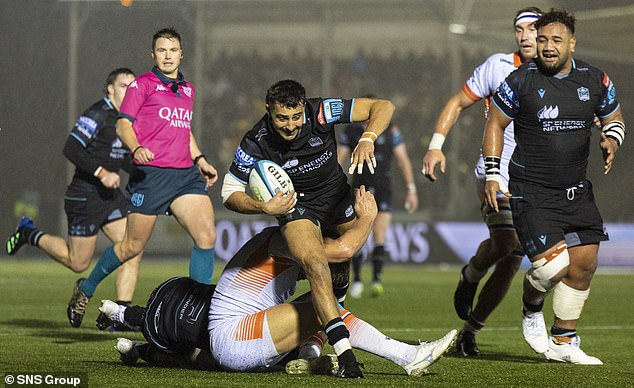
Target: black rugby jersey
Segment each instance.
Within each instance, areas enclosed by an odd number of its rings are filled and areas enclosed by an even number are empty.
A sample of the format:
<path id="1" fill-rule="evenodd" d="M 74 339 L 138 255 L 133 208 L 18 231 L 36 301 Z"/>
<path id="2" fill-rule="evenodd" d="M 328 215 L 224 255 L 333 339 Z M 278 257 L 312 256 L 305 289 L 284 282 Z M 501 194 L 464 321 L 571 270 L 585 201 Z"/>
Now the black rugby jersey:
<path id="1" fill-rule="evenodd" d="M 361 185 L 375 186 L 386 185 L 390 185 L 390 174 L 394 148 L 402 143 L 403 139 L 400 130 L 396 125 L 390 124 L 387 130 L 380 135 L 373 144 L 375 148 L 374 153 L 377 163 L 374 174 L 371 174 L 365 166 L 361 175 L 357 174 L 353 175 L 353 187 L 357 187 Z M 339 136 L 339 144 L 347 147 L 352 151 L 356 146 L 363 133 L 367 129 L 365 125 L 361 123 L 357 123 L 346 126 Z"/>
<path id="2" fill-rule="evenodd" d="M 67 141 L 76 141 L 80 143 L 85 150 L 91 161 L 95 162 L 96 166 L 101 166 L 111 172 L 118 172 L 127 162 L 129 151 L 123 144 L 116 134 L 116 120 L 118 112 L 107 97 L 94 104 L 81 114 L 81 116 L 77 119 L 69 136 L 73 138 Z M 74 177 L 86 181 L 94 182 L 99 180 L 93 174 L 96 168 L 77 165 Z"/>
<path id="3" fill-rule="evenodd" d="M 312 98 L 307 100 L 304 111 L 304 122 L 300 132 L 294 140 L 286 141 L 273 129 L 268 113 L 250 130 L 246 133 L 236 151 L 229 173 L 244 184 L 248 184 L 249 174 L 256 162 L 260 160 L 270 160 L 281 166 L 291 178 L 296 192 L 304 196 L 297 198 L 301 201 L 307 201 L 347 184 L 346 177 L 338 163 L 336 153 L 335 124 L 350 123 L 354 101 L 340 98 Z"/>
<path id="4" fill-rule="evenodd" d="M 532 61 L 523 65 L 507 77 L 494 94 L 493 102 L 503 113 L 514 121 L 516 145 L 509 167 L 510 180 L 534 183 L 544 186 L 555 188 L 567 188 L 585 179 L 588 160 L 591 132 L 594 127 L 594 114 L 603 119 L 614 113 L 619 106 L 614 86 L 606 73 L 581 61 L 573 61 L 573 67 L 570 73 L 564 76 L 551 76 L 540 71 L 536 62 Z"/>

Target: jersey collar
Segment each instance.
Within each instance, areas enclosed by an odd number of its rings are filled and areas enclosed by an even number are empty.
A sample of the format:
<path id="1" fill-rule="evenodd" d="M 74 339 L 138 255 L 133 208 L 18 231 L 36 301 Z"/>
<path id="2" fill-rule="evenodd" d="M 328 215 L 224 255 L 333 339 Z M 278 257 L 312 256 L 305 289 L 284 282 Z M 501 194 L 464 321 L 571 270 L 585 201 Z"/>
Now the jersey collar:
<path id="1" fill-rule="evenodd" d="M 116 111 L 117 111 L 117 110 L 112 103 L 108 97 L 104 97 L 104 100 L 108 106 L 110 108 Z"/>
<path id="2" fill-rule="evenodd" d="M 155 65 L 152 69 L 152 71 L 163 84 L 166 85 L 173 83 L 175 83 L 178 85 L 184 85 L 187 83 L 184 79 L 183 75 L 179 70 L 176 79 L 168 77 L 158 69 Z"/>

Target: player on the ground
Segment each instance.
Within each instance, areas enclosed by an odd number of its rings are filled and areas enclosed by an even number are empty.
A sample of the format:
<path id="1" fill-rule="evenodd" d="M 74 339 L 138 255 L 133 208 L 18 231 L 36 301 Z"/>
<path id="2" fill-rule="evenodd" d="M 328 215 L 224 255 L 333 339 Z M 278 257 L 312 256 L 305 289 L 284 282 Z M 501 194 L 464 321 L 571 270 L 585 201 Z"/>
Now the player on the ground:
<path id="1" fill-rule="evenodd" d="M 116 68 L 108 75 L 104 88 L 105 96 L 82 113 L 75 123 L 68 137 L 62 153 L 75 167 L 74 176 L 65 193 L 65 210 L 68 222 L 68 238 L 45 233 L 38 229 L 30 218 L 23 217 L 16 230 L 7 241 L 6 248 L 9 255 L 14 255 L 25 243 L 39 248 L 56 261 L 75 272 L 80 273 L 88 269 L 97 244 L 97 235 L 100 229 L 114 243 L 122 240 L 125 232 L 127 210 L 124 194 L 119 190 L 120 182 L 119 170 L 123 168 L 129 172 L 131 167 L 129 152 L 117 136 L 115 128 L 116 119 L 128 85 L 134 81 L 135 74 L 129 68 Z M 132 300 L 137 280 L 141 257 L 141 253 L 125 264 L 117 273 L 116 288 L 118 303 L 129 304 Z"/>
<path id="2" fill-rule="evenodd" d="M 405 209 L 412 214 L 418 207 L 418 197 L 411 163 L 403 137 L 397 125 L 390 124 L 387 130 L 376 139 L 374 153 L 378 164 L 373 175 L 367 170 L 361 174 L 353 175 L 351 184 L 353 188 L 363 185 L 374 194 L 378 204 L 379 211 L 373 227 L 372 236 L 374 247 L 369 257 L 372 264 L 373 273 L 372 286 L 372 296 L 377 297 L 383 294 L 384 287 L 381 281 L 381 276 L 384 263 L 389 260 L 389 253 L 385 248 L 386 233 L 391 223 L 392 215 L 392 191 L 391 172 L 392 158 L 395 157 L 406 188 Z M 366 130 L 366 123 L 349 124 L 339 136 L 338 159 L 341 165 L 347 162 L 348 155 Z M 352 257 L 353 277 L 353 282 L 349 293 L 352 298 L 361 298 L 364 289 L 361 277 L 361 267 L 364 255 L 360 252 Z"/>
<path id="3" fill-rule="evenodd" d="M 128 340 L 119 340 L 117 347 L 127 363 L 139 356 L 152 360 L 157 358 L 147 354 L 150 346 L 175 354 L 192 355 L 196 346 L 212 352 L 214 366 L 222 370 L 244 372 L 265 371 L 280 363 L 288 353 L 299 346 L 301 342 L 321 327 L 310 298 L 301 297 L 290 303 L 286 303 L 295 291 L 297 281 L 302 275 L 302 266 L 293 260 L 279 227 L 269 227 L 250 239 L 227 264 L 214 290 L 200 286 L 196 289 L 188 278 L 172 279 L 157 288 L 148 302 L 147 310 L 139 307 L 125 308 L 105 300 L 101 309 L 117 321 L 124 321 L 142 327 L 145 335 L 151 345 L 136 345 Z M 366 322 L 356 317 L 348 311 L 339 308 L 339 313 L 350 328 L 350 341 L 353 347 L 365 350 L 394 362 L 405 369 L 408 375 L 419 376 L 447 350 L 456 335 L 456 330 L 452 330 L 441 339 L 415 346 L 391 339 Z M 377 213 L 376 203 L 372 195 L 362 187 L 356 193 L 355 207 L 358 220 L 336 240 L 325 239 L 324 246 L 328 259 L 333 262 L 348 260 L 366 241 Z M 307 360 L 294 360 L 287 365 L 288 373 L 302 373 L 319 372 L 311 369 Z M 326 358 L 326 371 L 338 369 L 337 376 L 348 377 L 342 364 L 333 368 L 334 359 Z M 186 300 L 188 301 L 187 314 L 179 313 Z"/>
<path id="4" fill-rule="evenodd" d="M 340 363 L 348 373 L 362 375 L 350 346 L 349 333 L 338 312 L 323 244 L 322 231 L 334 229 L 340 234 L 352 225 L 354 219 L 353 196 L 346 177 L 337 161 L 334 124 L 368 121 L 368 127 L 352 153 L 350 170 L 361 173 L 365 163 L 372 172 L 377 163 L 374 157 L 374 141 L 388 127 L 395 106 L 387 100 L 327 98 L 306 98 L 304 86 L 293 80 L 282 80 L 268 88 L 266 99 L 267 113 L 243 138 L 228 173 L 225 176 L 222 191 L 223 202 L 227 208 L 245 214 L 265 214 L 277 216 L 292 254 L 304 268 L 310 285 L 317 314 L 325 329 L 330 343 L 334 345 Z M 281 192 L 266 203 L 258 202 L 244 192 L 250 172 L 256 162 L 263 159 L 272 160 L 285 170 L 293 182 L 295 192 L 285 196 Z M 346 285 L 341 296 L 345 297 Z"/>
<path id="5" fill-rule="evenodd" d="M 190 259 L 190 275 L 194 280 L 208 284 L 212 281 L 215 239 L 214 211 L 206 189 L 217 180 L 217 172 L 200 151 L 190 128 L 194 98 L 194 88 L 178 70 L 183 54 L 180 35 L 172 28 L 166 28 L 157 32 L 152 38 L 152 55 L 155 65 L 153 69 L 139 77 L 129 85 L 118 116 L 117 133 L 123 142 L 132 152 L 132 157 L 137 167 L 126 188 L 129 195 L 127 226 L 124 239 L 106 249 L 88 278 L 78 280 L 67 310 L 69 321 L 74 328 L 80 326 L 89 300 L 102 280 L 123 263 L 141 252 L 147 243 L 159 215 L 171 213 L 193 239 L 194 246 Z"/>
<path id="6" fill-rule="evenodd" d="M 603 364 L 599 359 L 588 355 L 580 349 L 576 328 L 585 302 L 589 295 L 590 283 L 597 266 L 599 243 L 608 239 L 592 193 L 592 184 L 586 179 L 591 133 L 596 115 L 603 126 L 599 145 L 603 153 L 605 175 L 612 169 L 615 154 L 625 137 L 625 128 L 614 85 L 606 73 L 572 57 L 576 45 L 574 16 L 564 11 L 552 9 L 537 21 L 537 59 L 523 65 L 503 82 L 494 96 L 483 140 L 486 174 L 486 200 L 491 209 L 499 210 L 498 191 L 510 196 L 515 226 L 521 243 L 532 264 L 524 279 L 522 328 L 525 340 L 538 353 L 543 353 L 547 359 L 578 364 Z M 504 129 L 512 119 L 515 123 L 516 146 L 509 168 L 510 181 L 508 188 L 500 175 L 500 156 L 502 152 Z M 549 340 L 542 312 L 544 297 L 553 290 L 554 322 Z"/>
<path id="7" fill-rule="evenodd" d="M 519 268 L 523 254 L 515 231 L 509 201 L 503 195 L 499 197 L 499 212 L 495 212 L 486 204 L 484 196 L 485 174 L 485 167 L 481 152 L 475 171 L 482 216 L 489 230 L 489 238 L 481 243 L 469 263 L 462 268 L 459 282 L 454 295 L 454 307 L 459 317 L 465 321 L 457 342 L 457 350 L 465 356 L 476 356 L 480 354 L 475 338 L 478 333 L 485 325 L 486 320 L 506 295 L 516 272 Z M 444 140 L 462 112 L 480 100 L 485 99 L 485 113 L 489 108 L 489 100 L 502 81 L 521 64 L 530 60 L 536 56 L 536 31 L 534 24 L 542 12 L 539 8 L 529 7 L 518 10 L 513 21 L 518 52 L 508 54 L 494 54 L 474 70 L 473 74 L 461 90 L 448 101 L 439 116 L 429 148 L 422 161 L 422 171 L 432 182 L 437 179 L 435 172 L 436 165 L 440 163 L 440 172 L 445 173 L 446 160 L 442 150 Z M 511 155 L 515 147 L 512 121 L 505 129 L 500 171 L 500 176 L 508 182 L 508 167 Z M 476 306 L 472 309 L 473 301 L 479 282 L 494 264 L 495 269 L 480 292 Z"/>

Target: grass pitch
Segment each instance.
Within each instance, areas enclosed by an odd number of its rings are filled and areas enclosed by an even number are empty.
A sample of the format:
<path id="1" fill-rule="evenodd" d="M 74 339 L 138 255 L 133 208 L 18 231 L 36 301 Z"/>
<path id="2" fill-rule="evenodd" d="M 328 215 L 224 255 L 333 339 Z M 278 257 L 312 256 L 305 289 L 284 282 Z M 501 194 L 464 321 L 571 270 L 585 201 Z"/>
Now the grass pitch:
<path id="1" fill-rule="evenodd" d="M 604 366 L 577 366 L 544 361 L 542 356 L 534 354 L 524 342 L 520 330 L 520 275 L 516 278 L 509 295 L 489 319 L 488 325 L 477 338 L 483 356 L 476 358 L 465 358 L 449 353 L 430 369 L 430 374 L 420 378 L 409 378 L 401 368 L 388 361 L 358 350 L 357 357 L 365 366 L 366 380 L 351 381 L 322 376 L 291 377 L 281 372 L 254 374 L 194 371 L 153 367 L 141 361 L 136 367 L 123 367 L 113 346 L 118 335 L 97 330 L 94 325 L 100 299 L 115 299 L 113 276 L 103 282 L 92 299 L 81 329 L 71 328 L 67 322 L 65 310 L 75 280 L 78 276 L 48 260 L 2 260 L 0 272 L 0 371 L 4 373 L 28 372 L 33 373 L 53 372 L 80 373 L 88 375 L 88 386 L 123 387 L 127 386 L 168 387 L 176 386 L 241 387 L 297 386 L 318 387 L 357 385 L 382 387 L 433 386 L 480 387 L 493 386 L 516 387 L 579 387 L 634 386 L 634 369 L 632 365 L 632 337 L 634 333 L 634 314 L 632 299 L 634 292 L 634 276 L 626 274 L 597 274 L 593 280 L 592 291 L 579 328 L 583 349 L 604 361 Z M 384 279 L 386 292 L 381 298 L 348 299 L 346 307 L 359 317 L 371 323 L 388 336 L 408 342 L 436 339 L 452 328 L 461 328 L 462 324 L 453 311 L 452 297 L 458 276 L 458 267 L 443 271 L 437 268 L 393 266 L 386 268 Z M 134 303 L 143 304 L 154 287 L 171 276 L 186 274 L 187 261 L 161 261 L 146 257 L 143 264 Z M 547 326 L 553 323 L 549 297 L 545 309 Z M 124 334 L 130 338 L 142 341 L 141 333 Z M 215 279 L 220 274 L 221 266 L 216 268 Z M 367 271 L 364 278 L 371 279 Z"/>

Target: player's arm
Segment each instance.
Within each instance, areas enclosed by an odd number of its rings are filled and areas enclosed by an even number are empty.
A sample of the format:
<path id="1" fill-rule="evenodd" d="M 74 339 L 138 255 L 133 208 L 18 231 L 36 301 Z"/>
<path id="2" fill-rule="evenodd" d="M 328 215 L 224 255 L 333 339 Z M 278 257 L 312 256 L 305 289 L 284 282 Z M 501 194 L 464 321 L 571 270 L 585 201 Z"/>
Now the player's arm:
<path id="1" fill-rule="evenodd" d="M 367 165 L 371 173 L 374 173 L 374 167 L 376 167 L 376 160 L 374 156 L 374 142 L 386 129 L 391 121 L 395 108 L 394 104 L 387 100 L 379 100 L 364 98 L 355 98 L 351 116 L 353 122 L 362 122 L 367 120 L 367 126 L 357 145 L 352 152 L 351 159 L 351 165 L 348 172 L 351 174 L 356 170 L 358 174 L 362 174 L 364 162 Z"/>
<path id="2" fill-rule="evenodd" d="M 205 179 L 207 188 L 211 186 L 218 180 L 218 175 L 216 170 L 207 160 L 205 155 L 201 152 L 199 148 L 196 140 L 192 132 L 190 130 L 190 153 L 193 162 Z"/>
<path id="3" fill-rule="evenodd" d="M 153 160 L 154 158 L 154 153 L 140 144 L 133 129 L 132 122 L 127 117 L 119 117 L 116 126 L 116 131 L 117 135 L 128 148 L 131 152 L 131 157 L 140 164 L 144 164 Z"/>
<path id="4" fill-rule="evenodd" d="M 221 193 L 224 206 L 228 209 L 243 214 L 265 214 L 275 216 L 286 214 L 292 209 L 296 201 L 294 190 L 287 195 L 280 191 L 272 198 L 267 202 L 261 202 L 254 199 L 246 193 L 246 184 L 240 181 L 230 173 L 227 173 L 224 178 Z"/>
<path id="5" fill-rule="evenodd" d="M 509 196 L 508 189 L 503 179 L 500 174 L 500 158 L 502 153 L 504 142 L 504 130 L 510 124 L 511 119 L 502 113 L 495 104 L 492 104 L 489 113 L 485 128 L 482 148 L 486 173 L 485 198 L 488 205 L 499 212 L 496 196 L 497 192 L 502 192 Z"/>
<path id="6" fill-rule="evenodd" d="M 418 199 L 417 192 L 411 161 L 407 152 L 405 143 L 402 143 L 393 148 L 393 153 L 396 159 L 400 171 L 403 178 L 407 193 L 405 200 L 405 209 L 410 213 L 414 212 L 418 207 Z"/>
<path id="7" fill-rule="evenodd" d="M 611 170 L 616 153 L 623 142 L 626 135 L 624 119 L 620 108 L 617 108 L 615 112 L 608 116 L 600 119 L 601 125 L 600 147 L 602 151 L 604 162 L 604 174 L 608 174 Z"/>
<path id="8" fill-rule="evenodd" d="M 468 96 L 463 89 L 448 100 L 438 117 L 428 149 L 422 161 L 422 168 L 421 172 L 432 182 L 436 180 L 435 169 L 437 164 L 440 164 L 440 172 L 445 173 L 446 169 L 446 158 L 442 150 L 442 146 L 446 138 L 458 119 L 462 111 L 475 104 L 478 100 Z"/>
<path id="9" fill-rule="evenodd" d="M 101 166 L 93 159 L 90 156 L 78 139 L 72 136 L 69 136 L 65 144 L 63 151 L 63 155 L 80 170 L 84 172 L 92 175 L 98 178 L 104 187 L 116 189 L 120 186 L 120 177 L 118 173 L 109 171 Z"/>
<path id="10" fill-rule="evenodd" d="M 335 263 L 348 261 L 354 254 L 360 250 L 365 243 L 369 235 L 378 211 L 374 197 L 370 192 L 365 190 L 365 186 L 362 185 L 358 190 L 355 190 L 355 212 L 357 217 L 351 228 L 345 231 L 339 238 L 335 239 L 324 238 L 324 246 L 328 259 L 329 263 Z"/>

